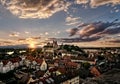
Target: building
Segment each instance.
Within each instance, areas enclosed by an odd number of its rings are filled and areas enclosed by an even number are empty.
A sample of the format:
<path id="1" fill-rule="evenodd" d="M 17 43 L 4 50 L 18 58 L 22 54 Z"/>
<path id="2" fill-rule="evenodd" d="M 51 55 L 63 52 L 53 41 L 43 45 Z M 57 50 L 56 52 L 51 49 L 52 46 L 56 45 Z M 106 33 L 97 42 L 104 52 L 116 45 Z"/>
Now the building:
<path id="1" fill-rule="evenodd" d="M 32 56 L 27 56 L 25 60 L 25 65 L 29 68 L 37 70 L 42 70 L 43 71 L 47 70 L 47 64 L 45 60 L 45 59 L 36 58 Z"/>
<path id="2" fill-rule="evenodd" d="M 20 65 L 21 60 L 22 61 L 20 57 L 15 57 L 13 58 L 12 58 L 8 60 L 2 60 L 0 63 L 0 73 L 6 73 L 12 70 L 14 70 L 14 69 L 19 67 Z"/>
<path id="3" fill-rule="evenodd" d="M 79 78 L 80 80 L 79 76 L 77 76 L 73 78 L 59 84 L 80 84 Z"/>
<path id="4" fill-rule="evenodd" d="M 54 49 L 55 51 L 59 46 L 57 42 L 58 41 L 53 40 L 53 42 L 52 43 L 48 42 L 47 45 L 44 46 L 42 50 L 44 52 L 50 53 L 54 53 Z"/>

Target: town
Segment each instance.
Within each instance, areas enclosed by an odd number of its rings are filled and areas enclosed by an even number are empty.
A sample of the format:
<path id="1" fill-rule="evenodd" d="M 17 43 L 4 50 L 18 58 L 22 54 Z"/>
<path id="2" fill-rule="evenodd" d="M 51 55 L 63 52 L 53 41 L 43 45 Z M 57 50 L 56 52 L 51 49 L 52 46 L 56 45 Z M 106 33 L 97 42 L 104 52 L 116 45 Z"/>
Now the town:
<path id="1" fill-rule="evenodd" d="M 120 84 L 120 0 L 0 0 L 0 84 Z"/>
<path id="2" fill-rule="evenodd" d="M 17 49 L 0 49 L 0 84 L 83 84 L 84 80 L 88 78 L 92 78 L 101 76 L 104 73 L 115 68 L 116 69 L 120 69 L 120 48 L 112 48 L 108 49 L 104 48 L 96 49 L 91 49 L 91 51 L 86 49 L 83 49 L 77 46 L 64 44 L 58 45 L 57 41 L 53 40 L 53 42 L 49 42 L 41 48 L 37 48 Z M 115 84 L 119 84 L 120 83 L 116 83 Z M 110 84 L 114 84 L 114 83 L 112 83 Z"/>

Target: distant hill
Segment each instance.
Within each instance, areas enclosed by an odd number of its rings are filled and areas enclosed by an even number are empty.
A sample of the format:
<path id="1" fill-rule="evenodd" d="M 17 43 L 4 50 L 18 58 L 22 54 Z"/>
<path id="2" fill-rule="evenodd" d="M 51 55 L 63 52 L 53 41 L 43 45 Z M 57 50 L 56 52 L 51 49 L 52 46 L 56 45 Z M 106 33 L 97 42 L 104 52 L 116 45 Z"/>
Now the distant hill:
<path id="1" fill-rule="evenodd" d="M 28 45 L 26 44 L 22 44 L 24 45 L 12 45 L 4 46 L 0 46 L 0 48 L 17 48 L 15 49 L 24 48 L 28 48 Z"/>

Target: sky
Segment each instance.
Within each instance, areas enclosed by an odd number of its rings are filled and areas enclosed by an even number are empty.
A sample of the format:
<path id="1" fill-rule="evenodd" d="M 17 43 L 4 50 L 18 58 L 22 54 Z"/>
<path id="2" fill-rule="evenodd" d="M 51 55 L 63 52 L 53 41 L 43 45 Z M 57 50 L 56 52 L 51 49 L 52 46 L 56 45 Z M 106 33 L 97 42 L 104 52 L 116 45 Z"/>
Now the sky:
<path id="1" fill-rule="evenodd" d="M 24 45 L 28 44 L 30 48 L 31 47 L 40 46 L 44 44 L 52 39 L 54 39 L 64 43 L 70 43 L 76 45 L 78 45 L 84 47 L 120 47 L 120 0 L 0 0 L 0 46 L 17 45 Z"/>

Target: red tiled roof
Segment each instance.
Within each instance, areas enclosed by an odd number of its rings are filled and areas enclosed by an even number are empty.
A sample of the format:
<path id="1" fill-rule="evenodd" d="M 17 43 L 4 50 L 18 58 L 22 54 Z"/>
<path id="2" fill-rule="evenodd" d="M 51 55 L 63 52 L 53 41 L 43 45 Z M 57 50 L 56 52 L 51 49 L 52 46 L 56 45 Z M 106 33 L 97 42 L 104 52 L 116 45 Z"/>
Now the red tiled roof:
<path id="1" fill-rule="evenodd" d="M 49 71 L 50 72 L 58 71 L 56 70 L 59 68 L 55 67 L 54 68 L 50 68 Z"/>
<path id="2" fill-rule="evenodd" d="M 67 70 L 63 67 L 59 68 L 58 67 L 58 71 L 64 74 L 66 71 Z"/>
<path id="3" fill-rule="evenodd" d="M 34 60 L 39 64 L 42 64 L 43 60 L 39 58 Z"/>
<path id="4" fill-rule="evenodd" d="M 55 63 L 59 63 L 60 59 L 55 59 L 55 61 L 54 59 Z"/>
<path id="5" fill-rule="evenodd" d="M 21 61 L 21 58 L 19 57 L 14 58 L 10 59 L 11 62 L 13 63 Z"/>
<path id="6" fill-rule="evenodd" d="M 40 79 L 30 84 L 36 84 L 36 83 L 39 83 L 39 84 L 46 84 L 47 83 L 47 84 L 53 84 L 54 83 L 54 80 L 51 77 L 44 77 L 39 79 Z M 47 79 L 49 79 L 49 82 L 47 82 Z M 53 81 L 50 80 L 50 78 L 51 78 Z M 50 82 L 50 83 L 49 83 Z"/>
<path id="7" fill-rule="evenodd" d="M 21 61 L 21 58 L 19 57 L 15 57 L 17 58 L 12 58 L 8 60 L 4 60 L 2 61 L 5 66 L 10 60 L 12 63 L 13 63 Z"/>
<path id="8" fill-rule="evenodd" d="M 79 65 L 77 63 L 71 62 L 67 62 L 67 66 L 70 67 L 77 67 Z"/>
<path id="9" fill-rule="evenodd" d="M 63 61 L 66 65 L 66 63 L 71 61 L 71 57 L 69 56 L 65 56 L 63 57 Z"/>
<path id="10" fill-rule="evenodd" d="M 90 71 L 93 75 L 97 77 L 98 75 L 99 77 L 101 73 L 99 72 L 97 68 L 93 66 Z"/>
<path id="11" fill-rule="evenodd" d="M 69 56 L 64 56 L 63 59 L 69 59 L 70 61 L 71 57 Z"/>
<path id="12" fill-rule="evenodd" d="M 3 61 L 3 65 L 5 65 L 10 61 L 8 60 L 3 60 L 2 63 Z"/>
<path id="13" fill-rule="evenodd" d="M 34 61 L 36 59 L 32 56 L 26 56 L 26 60 L 27 59 L 31 61 Z"/>
<path id="14" fill-rule="evenodd" d="M 42 64 L 43 60 L 43 59 L 32 57 L 34 56 L 28 56 L 25 58 L 31 61 L 35 61 L 39 64 Z"/>

